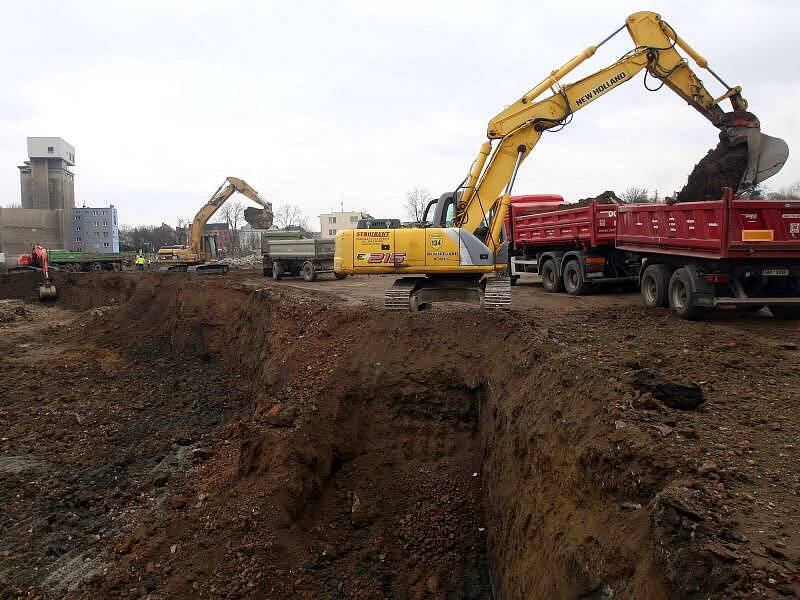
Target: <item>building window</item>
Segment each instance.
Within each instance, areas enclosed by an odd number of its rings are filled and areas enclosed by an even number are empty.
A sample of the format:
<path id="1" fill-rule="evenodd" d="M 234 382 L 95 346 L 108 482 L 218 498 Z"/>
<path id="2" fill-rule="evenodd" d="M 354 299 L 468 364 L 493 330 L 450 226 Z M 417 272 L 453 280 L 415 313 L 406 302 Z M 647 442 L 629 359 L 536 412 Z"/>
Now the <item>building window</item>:
<path id="1" fill-rule="evenodd" d="M 330 217 L 328 218 L 329 224 L 336 224 L 336 217 Z"/>
<path id="2" fill-rule="evenodd" d="M 99 227 L 99 221 L 95 221 L 94 224 L 95 227 Z"/>
<path id="3" fill-rule="evenodd" d="M 350 223 L 357 223 L 358 221 L 359 220 L 357 216 L 351 216 L 350 219 Z"/>
<path id="4" fill-rule="evenodd" d="M 76 242 L 81 242 L 82 240 L 82 238 L 80 237 L 76 237 Z"/>
<path id="5" fill-rule="evenodd" d="M 50 146 L 48 146 L 47 149 L 48 154 L 53 154 L 54 152 L 54 147 Z"/>
<path id="6" fill-rule="evenodd" d="M 76 231 L 81 231 L 81 229 L 79 225 L 77 228 L 76 226 Z"/>
<path id="7" fill-rule="evenodd" d="M 337 232 L 337 230 L 333 229 L 329 229 L 329 236 L 335 236 Z"/>
<path id="8" fill-rule="evenodd" d="M 98 237 L 99 237 L 99 232 L 97 231 L 95 231 L 95 236 Z"/>
<path id="9" fill-rule="evenodd" d="M 109 247 L 109 243 L 107 242 L 105 242 L 104 245 L 104 247 Z"/>
<path id="10" fill-rule="evenodd" d="M 108 222 L 106 221 L 104 221 L 103 224 L 104 226 L 108 226 Z"/>
<path id="11" fill-rule="evenodd" d="M 108 237 L 108 232 L 106 231 L 104 231 L 103 234 L 104 237 Z"/>

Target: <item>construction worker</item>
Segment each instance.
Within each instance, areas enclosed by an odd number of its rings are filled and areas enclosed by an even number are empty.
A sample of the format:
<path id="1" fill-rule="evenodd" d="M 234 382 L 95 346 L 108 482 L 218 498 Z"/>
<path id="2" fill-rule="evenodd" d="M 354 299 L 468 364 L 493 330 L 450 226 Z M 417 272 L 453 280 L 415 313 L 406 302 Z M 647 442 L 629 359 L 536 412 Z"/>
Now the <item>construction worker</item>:
<path id="1" fill-rule="evenodd" d="M 141 271 L 143 271 L 145 266 L 146 262 L 145 258 L 140 254 L 138 254 L 135 260 L 136 270 Z"/>

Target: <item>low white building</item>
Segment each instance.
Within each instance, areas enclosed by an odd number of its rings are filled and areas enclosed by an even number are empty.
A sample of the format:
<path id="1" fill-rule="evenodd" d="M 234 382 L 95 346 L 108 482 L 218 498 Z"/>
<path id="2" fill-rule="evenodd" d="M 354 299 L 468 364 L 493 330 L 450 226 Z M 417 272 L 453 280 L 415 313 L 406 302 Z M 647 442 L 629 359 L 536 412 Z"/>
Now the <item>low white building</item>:
<path id="1" fill-rule="evenodd" d="M 325 213 L 320 215 L 321 238 L 324 239 L 334 238 L 339 231 L 351 229 L 355 229 L 359 220 L 363 218 L 371 218 L 370 214 L 360 211 L 354 212 L 337 212 Z"/>

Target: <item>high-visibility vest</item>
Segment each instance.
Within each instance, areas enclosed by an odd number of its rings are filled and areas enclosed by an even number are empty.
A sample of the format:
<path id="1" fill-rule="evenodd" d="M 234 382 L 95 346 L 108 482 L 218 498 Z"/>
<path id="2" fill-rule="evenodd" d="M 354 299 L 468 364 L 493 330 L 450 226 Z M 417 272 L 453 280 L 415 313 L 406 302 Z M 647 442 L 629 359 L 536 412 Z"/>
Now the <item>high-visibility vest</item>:
<path id="1" fill-rule="evenodd" d="M 137 257 L 135 262 L 137 263 L 135 264 L 145 264 L 145 260 L 144 257 Z"/>

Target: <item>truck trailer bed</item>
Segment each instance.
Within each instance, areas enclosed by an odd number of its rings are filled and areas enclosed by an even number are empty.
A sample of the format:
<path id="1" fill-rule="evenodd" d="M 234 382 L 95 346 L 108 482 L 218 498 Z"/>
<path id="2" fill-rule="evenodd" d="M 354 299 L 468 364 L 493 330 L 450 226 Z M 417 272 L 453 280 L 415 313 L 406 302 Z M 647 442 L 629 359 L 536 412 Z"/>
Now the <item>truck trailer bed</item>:
<path id="1" fill-rule="evenodd" d="M 640 204 L 619 206 L 617 221 L 616 244 L 618 249 L 644 253 L 658 253 L 712 259 L 793 259 L 800 262 L 800 201 L 793 201 L 736 199 L 730 192 L 722 200 L 674 204 Z"/>

